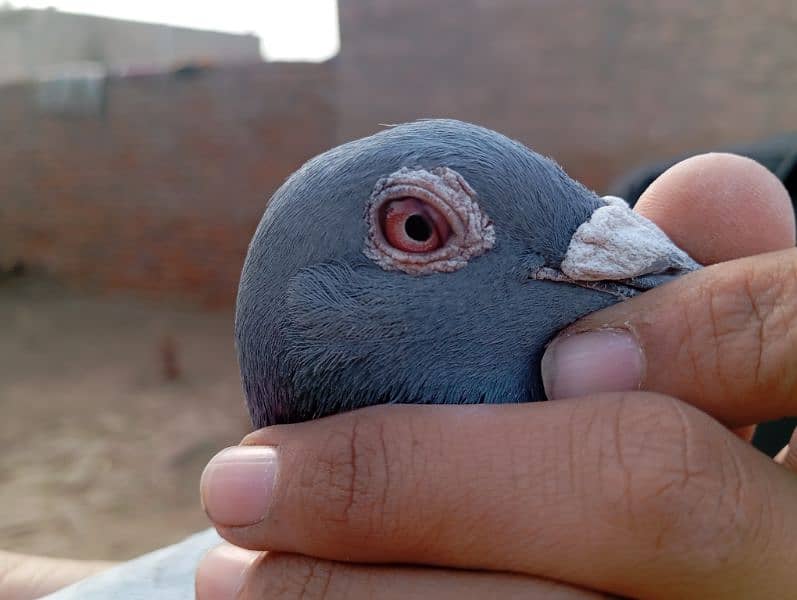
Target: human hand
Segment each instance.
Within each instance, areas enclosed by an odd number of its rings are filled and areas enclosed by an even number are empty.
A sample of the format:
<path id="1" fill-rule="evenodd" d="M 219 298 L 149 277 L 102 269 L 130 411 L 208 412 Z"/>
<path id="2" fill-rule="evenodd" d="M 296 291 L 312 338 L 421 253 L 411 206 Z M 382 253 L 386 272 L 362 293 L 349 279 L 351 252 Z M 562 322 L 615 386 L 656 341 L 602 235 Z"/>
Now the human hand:
<path id="1" fill-rule="evenodd" d="M 32 600 L 51 593 L 112 566 L 113 563 L 98 561 L 84 561 L 48 558 L 0 551 L 0 600 Z"/>
<path id="2" fill-rule="evenodd" d="M 788 195 L 771 175 L 749 160 L 713 154 L 681 163 L 650 187 L 637 208 L 666 231 L 680 247 L 705 264 L 741 259 L 708 268 L 581 320 L 550 347 L 543 364 L 546 389 L 553 402 L 502 406 L 378 406 L 309 423 L 267 428 L 244 438 L 245 448 L 227 451 L 210 462 L 203 479 L 203 501 L 219 532 L 233 544 L 268 554 L 223 547 L 204 560 L 197 575 L 199 600 L 239 597 L 400 597 L 458 595 L 501 597 L 506 588 L 533 598 L 540 577 L 568 582 L 574 586 L 636 597 L 786 597 L 797 594 L 797 556 L 792 550 L 797 531 L 797 477 L 728 431 L 796 412 L 797 253 L 794 249 L 794 222 Z M 434 569 L 399 568 L 390 564 L 423 564 Z M 797 463 L 790 454 L 783 465 Z"/>

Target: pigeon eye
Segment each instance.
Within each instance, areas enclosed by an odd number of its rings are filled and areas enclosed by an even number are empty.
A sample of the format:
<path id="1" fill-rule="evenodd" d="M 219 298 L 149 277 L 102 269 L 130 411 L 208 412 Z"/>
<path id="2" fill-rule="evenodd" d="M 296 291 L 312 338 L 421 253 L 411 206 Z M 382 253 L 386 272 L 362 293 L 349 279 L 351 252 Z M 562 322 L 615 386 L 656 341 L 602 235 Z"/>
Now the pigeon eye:
<path id="1" fill-rule="evenodd" d="M 404 252 L 415 253 L 429 252 L 438 249 L 446 243 L 450 234 L 450 228 L 445 218 L 434 208 L 415 198 L 404 198 L 386 202 L 381 209 L 381 217 L 380 221 L 385 239 L 393 247 Z"/>
<path id="2" fill-rule="evenodd" d="M 411 275 L 420 275 L 438 272 L 452 272 L 464 267 L 470 259 L 489 251 L 495 243 L 495 232 L 491 221 L 478 205 L 475 192 L 459 173 L 447 167 L 441 167 L 430 170 L 404 168 L 378 181 L 367 207 L 368 233 L 364 253 L 383 269 L 402 271 Z"/>

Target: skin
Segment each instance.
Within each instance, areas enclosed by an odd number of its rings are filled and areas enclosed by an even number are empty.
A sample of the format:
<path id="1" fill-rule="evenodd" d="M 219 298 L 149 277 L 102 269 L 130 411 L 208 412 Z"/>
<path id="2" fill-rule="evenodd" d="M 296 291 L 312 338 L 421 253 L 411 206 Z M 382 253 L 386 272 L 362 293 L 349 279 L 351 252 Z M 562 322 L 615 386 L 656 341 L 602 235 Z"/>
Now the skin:
<path id="1" fill-rule="evenodd" d="M 114 564 L 102 561 L 82 561 L 48 558 L 0 551 L 0 600 L 31 600 L 56 591 L 79 580 L 96 574 Z"/>
<path id="2" fill-rule="evenodd" d="M 728 430 L 797 411 L 791 373 L 796 352 L 784 332 L 794 320 L 794 223 L 788 196 L 772 175 L 748 160 L 726 155 L 706 155 L 685 161 L 663 175 L 647 192 L 636 209 L 658 223 L 678 244 L 702 263 L 724 262 L 584 319 L 565 334 L 608 327 L 634 331 L 644 351 L 645 371 L 637 390 L 522 405 L 474 406 L 376 406 L 303 424 L 270 427 L 249 435 L 242 444 L 276 447 L 279 471 L 264 519 L 251 525 L 235 526 L 235 505 L 214 525 L 231 543 L 254 552 L 223 547 L 204 560 L 198 572 L 197 590 L 200 600 L 232 597 L 230 573 L 239 598 L 368 598 L 387 593 L 406 598 L 481 596 L 593 598 L 609 593 L 640 597 L 777 597 L 797 593 L 797 563 L 792 542 L 797 532 L 797 456 L 787 448 L 773 463 Z M 413 563 L 427 567 L 397 567 L 390 563 Z M 569 583 L 552 588 L 551 579 Z"/>

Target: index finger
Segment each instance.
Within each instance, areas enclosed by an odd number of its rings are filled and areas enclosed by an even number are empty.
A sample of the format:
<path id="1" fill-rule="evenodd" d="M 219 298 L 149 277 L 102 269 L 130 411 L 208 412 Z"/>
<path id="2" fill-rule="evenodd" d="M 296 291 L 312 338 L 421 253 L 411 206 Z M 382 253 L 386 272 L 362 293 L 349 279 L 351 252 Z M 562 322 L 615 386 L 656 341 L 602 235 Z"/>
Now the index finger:
<path id="1" fill-rule="evenodd" d="M 794 245 L 794 219 L 788 195 L 776 177 L 751 160 L 727 155 L 710 155 L 689 160 L 675 167 L 650 188 L 637 208 L 655 221 L 681 246 L 703 263 L 725 261 L 587 317 L 572 326 L 550 346 L 543 360 L 543 373 L 549 398 L 573 397 L 600 391 L 643 389 L 677 397 L 704 410 L 734 428 L 797 413 L 797 255 Z M 754 253 L 758 256 L 731 261 Z"/>

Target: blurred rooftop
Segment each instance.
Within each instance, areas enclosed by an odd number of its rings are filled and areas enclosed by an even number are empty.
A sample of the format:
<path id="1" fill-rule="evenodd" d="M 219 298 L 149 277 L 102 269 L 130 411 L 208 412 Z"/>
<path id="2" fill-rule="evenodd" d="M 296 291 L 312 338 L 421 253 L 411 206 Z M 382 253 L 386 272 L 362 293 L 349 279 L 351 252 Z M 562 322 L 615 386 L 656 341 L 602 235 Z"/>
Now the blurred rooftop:
<path id="1" fill-rule="evenodd" d="M 187 64 L 213 65 L 261 62 L 259 37 L 249 34 L 235 34 L 69 13 L 51 9 L 0 9 L 0 84 L 15 81 L 34 80 L 75 64 L 97 63 L 110 73 L 117 74 L 166 71 Z"/>

